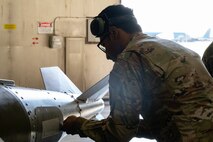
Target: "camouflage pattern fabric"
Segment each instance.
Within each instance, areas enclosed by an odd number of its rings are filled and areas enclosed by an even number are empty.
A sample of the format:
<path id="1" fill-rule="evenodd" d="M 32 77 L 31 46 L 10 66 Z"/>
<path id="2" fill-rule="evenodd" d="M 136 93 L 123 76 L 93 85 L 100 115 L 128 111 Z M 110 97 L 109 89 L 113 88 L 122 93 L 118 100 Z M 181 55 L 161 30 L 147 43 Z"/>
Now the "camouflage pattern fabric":
<path id="1" fill-rule="evenodd" d="M 132 137 L 143 137 L 157 140 L 159 142 L 208 142 L 213 141 L 213 113 L 213 88 L 212 83 L 213 81 L 203 64 L 198 54 L 174 42 L 162 39 L 152 38 L 142 34 L 137 34 L 131 41 L 126 48 L 118 57 L 110 74 L 109 86 L 110 92 L 110 102 L 111 110 L 109 118 L 100 121 L 88 120 L 83 123 L 81 129 L 84 134 L 98 142 L 119 142 L 125 142 L 130 141 Z M 142 114 L 143 120 L 139 120 L 139 114 Z"/>
<path id="2" fill-rule="evenodd" d="M 213 78 L 213 42 L 212 42 L 205 51 L 203 55 L 202 59 L 207 69 Z"/>

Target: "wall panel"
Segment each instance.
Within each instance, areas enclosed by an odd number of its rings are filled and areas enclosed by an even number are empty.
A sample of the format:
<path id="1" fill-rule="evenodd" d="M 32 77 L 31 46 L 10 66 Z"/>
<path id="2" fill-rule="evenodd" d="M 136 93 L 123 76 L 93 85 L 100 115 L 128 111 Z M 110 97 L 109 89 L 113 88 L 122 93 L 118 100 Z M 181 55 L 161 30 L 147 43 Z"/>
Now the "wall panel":
<path id="1" fill-rule="evenodd" d="M 111 70 L 113 63 L 105 59 L 105 55 L 96 48 L 96 44 L 86 42 L 87 31 L 86 18 L 95 16 L 104 8 L 109 5 L 121 2 L 117 0 L 40 0 L 1 0 L 0 3 L 0 49 L 0 65 L 2 68 L 0 71 L 0 78 L 5 78 L 15 80 L 17 86 L 22 86 L 39 88 L 43 88 L 43 85 L 39 69 L 46 66 L 59 66 L 74 82 L 83 91 L 91 86 L 107 74 Z M 54 35 L 59 35 L 66 39 L 64 47 L 53 49 L 49 47 L 49 38 Z M 53 28 L 55 32 L 51 33 L 38 33 L 38 28 L 39 22 L 45 22 L 54 23 Z M 4 24 L 15 25 L 15 28 L 11 29 L 5 29 Z"/>

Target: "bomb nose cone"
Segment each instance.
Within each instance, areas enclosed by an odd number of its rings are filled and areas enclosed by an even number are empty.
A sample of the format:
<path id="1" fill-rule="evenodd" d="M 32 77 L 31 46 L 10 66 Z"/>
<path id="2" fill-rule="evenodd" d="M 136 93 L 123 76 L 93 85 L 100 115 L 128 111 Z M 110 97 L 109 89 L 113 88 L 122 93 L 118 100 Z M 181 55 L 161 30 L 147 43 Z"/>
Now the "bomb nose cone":
<path id="1" fill-rule="evenodd" d="M 1 86 L 0 87 L 0 131 L 0 137 L 3 141 L 7 142 L 20 141 L 24 142 L 29 140 L 30 132 L 30 124 L 28 116 L 23 107 L 19 102 L 16 97 L 9 92 L 5 87 Z"/>

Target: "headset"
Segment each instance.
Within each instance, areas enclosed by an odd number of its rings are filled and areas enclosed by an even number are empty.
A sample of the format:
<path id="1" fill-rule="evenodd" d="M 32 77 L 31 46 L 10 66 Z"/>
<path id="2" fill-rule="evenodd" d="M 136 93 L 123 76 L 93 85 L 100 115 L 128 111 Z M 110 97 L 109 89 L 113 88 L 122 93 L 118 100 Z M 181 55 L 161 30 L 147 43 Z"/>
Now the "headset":
<path id="1" fill-rule="evenodd" d="M 108 18 L 106 14 L 104 14 L 104 15 L 100 17 L 101 16 L 94 17 L 94 18 L 90 25 L 90 29 L 92 34 L 97 37 L 100 37 L 107 32 L 109 26 L 113 24 L 112 23 L 110 19 Z"/>
<path id="2" fill-rule="evenodd" d="M 121 24 L 125 24 L 125 22 L 136 22 L 137 24 L 137 21 L 134 15 L 124 15 L 117 17 L 108 18 L 108 17 L 105 13 L 103 16 L 99 16 L 95 17 L 94 18 L 90 25 L 90 29 L 92 34 L 97 37 L 100 37 L 107 33 L 108 31 L 109 26 L 116 25 L 114 26 Z"/>

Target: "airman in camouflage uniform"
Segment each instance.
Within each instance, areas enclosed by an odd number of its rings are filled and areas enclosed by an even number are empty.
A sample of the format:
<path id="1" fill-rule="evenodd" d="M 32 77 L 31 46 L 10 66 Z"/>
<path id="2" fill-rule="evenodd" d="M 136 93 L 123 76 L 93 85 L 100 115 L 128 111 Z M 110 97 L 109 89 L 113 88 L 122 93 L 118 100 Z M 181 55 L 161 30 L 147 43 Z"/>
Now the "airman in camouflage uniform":
<path id="1" fill-rule="evenodd" d="M 213 141 L 213 80 L 204 66 L 198 54 L 176 43 L 171 41 L 148 36 L 139 31 L 132 33 L 122 33 L 119 24 L 111 24 L 113 32 L 109 32 L 108 39 L 104 40 L 104 36 L 100 36 L 102 44 L 106 47 L 106 52 L 109 58 L 116 62 L 110 74 L 109 86 L 110 94 L 110 104 L 111 110 L 108 118 L 100 121 L 89 120 L 79 117 L 70 116 L 65 120 L 63 129 L 69 134 L 78 134 L 89 137 L 98 142 L 125 142 L 129 141 L 134 137 L 142 137 L 151 139 L 155 139 L 159 142 L 209 142 Z M 113 39 L 117 31 L 124 37 L 130 37 L 125 47 L 115 56 L 110 54 L 109 44 L 115 48 L 121 47 Z M 113 6 L 119 10 L 126 7 Z M 139 119 L 139 115 L 142 115 L 143 119 Z"/>
<path id="2" fill-rule="evenodd" d="M 213 77 L 213 41 L 207 48 L 204 53 L 202 59 L 205 65 L 212 77 Z"/>

